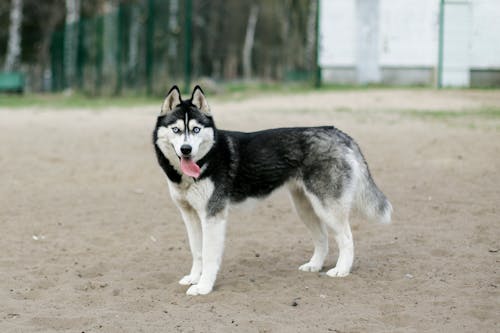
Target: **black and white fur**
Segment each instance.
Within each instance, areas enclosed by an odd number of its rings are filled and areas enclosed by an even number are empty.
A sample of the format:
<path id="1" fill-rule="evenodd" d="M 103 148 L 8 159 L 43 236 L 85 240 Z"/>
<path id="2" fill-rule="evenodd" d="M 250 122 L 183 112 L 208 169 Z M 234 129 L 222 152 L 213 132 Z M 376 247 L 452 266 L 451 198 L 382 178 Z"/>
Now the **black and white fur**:
<path id="1" fill-rule="evenodd" d="M 303 271 L 314 272 L 321 270 L 328 251 L 328 229 L 332 230 L 339 249 L 339 256 L 335 267 L 327 271 L 327 276 L 342 277 L 349 274 L 353 261 L 353 242 L 349 221 L 349 216 L 352 208 L 358 208 L 369 219 L 388 224 L 391 219 L 392 205 L 374 183 L 365 160 L 357 144 L 349 136 L 332 126 L 316 127 L 280 128 L 248 133 L 220 130 L 216 128 L 206 99 L 200 87 L 195 87 L 190 100 L 182 100 L 179 89 L 174 85 L 165 99 L 153 133 L 153 141 L 158 161 L 167 176 L 171 196 L 181 213 L 187 230 L 193 261 L 191 271 L 178 282 L 184 285 L 191 285 L 187 291 L 188 295 L 208 294 L 212 291 L 221 262 L 223 253 L 228 207 L 231 203 L 239 203 L 248 198 L 262 198 L 281 186 L 286 186 L 298 214 L 311 233 L 314 245 L 314 253 L 308 262 L 298 268 Z M 187 177 L 181 170 L 180 157 L 189 157 L 202 169 L 199 178 Z"/>

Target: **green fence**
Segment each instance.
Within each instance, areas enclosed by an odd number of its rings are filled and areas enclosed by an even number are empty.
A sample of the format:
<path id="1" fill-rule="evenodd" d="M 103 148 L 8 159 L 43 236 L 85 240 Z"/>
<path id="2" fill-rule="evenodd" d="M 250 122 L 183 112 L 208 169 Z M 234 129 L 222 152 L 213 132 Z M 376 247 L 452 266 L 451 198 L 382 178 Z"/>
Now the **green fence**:
<path id="1" fill-rule="evenodd" d="M 186 71 L 185 56 L 187 50 L 184 41 L 186 19 L 185 14 L 190 1 L 179 2 L 179 8 L 169 8 L 171 2 L 149 0 L 141 3 L 131 4 L 122 4 L 107 14 L 89 19 L 82 19 L 79 23 L 67 26 L 53 34 L 51 46 L 52 91 L 58 91 L 70 88 L 94 95 L 104 94 L 109 95 L 132 91 L 151 94 L 162 94 L 169 85 L 175 82 L 185 82 L 189 67 Z M 169 22 L 168 17 L 159 19 L 158 13 L 172 13 L 177 11 L 175 22 Z"/>
<path id="2" fill-rule="evenodd" d="M 81 19 L 78 23 L 64 27 L 53 34 L 51 48 L 52 91 L 60 91 L 69 88 L 93 95 L 115 95 L 132 93 L 162 95 L 174 82 L 187 90 L 191 80 L 206 77 L 217 80 L 238 80 L 242 78 L 241 57 L 250 7 L 256 3 L 261 7 L 253 51 L 253 77 L 259 79 L 313 81 L 315 67 L 314 58 L 306 57 L 303 46 L 306 38 L 307 11 L 311 0 L 302 0 L 295 2 L 278 1 L 254 0 L 231 1 L 217 0 L 208 1 L 194 0 L 137 0 L 133 2 L 121 3 L 101 16 Z"/>

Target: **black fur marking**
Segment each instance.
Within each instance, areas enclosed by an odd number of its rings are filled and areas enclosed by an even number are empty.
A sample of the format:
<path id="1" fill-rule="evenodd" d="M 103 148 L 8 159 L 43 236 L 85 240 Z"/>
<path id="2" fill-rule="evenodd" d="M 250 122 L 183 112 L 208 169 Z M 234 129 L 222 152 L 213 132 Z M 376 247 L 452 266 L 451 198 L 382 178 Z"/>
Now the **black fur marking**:
<path id="1" fill-rule="evenodd" d="M 204 93 L 202 89 L 199 85 L 196 85 L 193 90 L 192 92 L 191 99 L 192 100 L 197 89 L 198 90 L 199 90 L 203 95 Z"/>
<path id="2" fill-rule="evenodd" d="M 232 201 L 239 202 L 244 200 L 248 197 L 261 197 L 270 194 L 273 190 L 282 185 L 288 180 L 293 177 L 297 177 L 299 173 L 299 167 L 303 158 L 303 151 L 295 149 L 300 145 L 301 137 L 296 135 L 296 130 L 283 128 L 252 133 L 245 133 L 221 131 L 221 136 L 226 136 L 230 137 L 231 141 L 236 143 L 238 148 L 232 154 L 231 160 L 236 161 L 238 166 L 232 181 L 232 188 L 230 192 L 230 197 Z"/>
<path id="3" fill-rule="evenodd" d="M 156 124 L 155 129 L 153 133 L 153 143 L 158 162 L 165 173 L 170 180 L 175 183 L 181 183 L 181 174 L 179 174 L 165 157 L 161 151 L 158 147 L 156 143 L 157 139 L 157 133 L 158 129 L 163 123 L 165 117 L 159 117 Z"/>

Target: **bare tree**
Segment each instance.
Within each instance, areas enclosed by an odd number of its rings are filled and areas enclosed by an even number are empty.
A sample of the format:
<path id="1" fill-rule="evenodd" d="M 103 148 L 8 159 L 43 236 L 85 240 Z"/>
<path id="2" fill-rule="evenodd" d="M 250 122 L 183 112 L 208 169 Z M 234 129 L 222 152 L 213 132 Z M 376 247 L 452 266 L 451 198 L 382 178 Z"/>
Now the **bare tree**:
<path id="1" fill-rule="evenodd" d="M 244 44 L 242 55 L 242 59 L 244 78 L 246 79 L 250 79 L 252 74 L 251 72 L 252 68 L 252 51 L 254 43 L 255 31 L 258 15 L 259 9 L 258 5 L 253 4 L 251 8 L 248 20 L 245 39 Z"/>
<path id="2" fill-rule="evenodd" d="M 176 59 L 178 50 L 177 40 L 177 36 L 180 29 L 179 24 L 178 18 L 179 14 L 179 4 L 178 0 L 171 0 L 169 3 L 169 17 L 168 24 L 170 35 L 168 47 L 168 54 L 171 59 Z"/>
<path id="3" fill-rule="evenodd" d="M 66 83 L 69 87 L 73 86 L 76 73 L 76 59 L 77 55 L 78 33 L 78 23 L 80 19 L 80 0 L 66 0 L 66 13 L 64 47 L 64 66 L 66 77 Z"/>
<path id="4" fill-rule="evenodd" d="M 137 6 L 132 6 L 131 13 L 131 18 L 129 34 L 128 39 L 129 39 L 128 44 L 129 44 L 128 51 L 129 58 L 128 59 L 127 69 L 130 77 L 135 79 L 136 69 L 138 65 L 139 61 L 139 45 L 141 22 L 141 17 L 140 8 Z"/>
<path id="5" fill-rule="evenodd" d="M 309 4 L 309 8 L 307 22 L 306 49 L 305 54 L 306 52 L 306 67 L 310 70 L 314 69 L 316 64 L 315 63 L 315 57 L 316 35 L 316 25 L 317 13 L 318 7 L 317 9 L 318 0 L 311 0 Z"/>
<path id="6" fill-rule="evenodd" d="M 9 37 L 8 42 L 7 53 L 5 62 L 4 67 L 4 71 L 12 71 L 16 69 L 19 64 L 19 60 L 21 53 L 21 32 L 22 12 L 23 0 L 12 0 L 11 4 L 10 13 L 10 18 Z"/>

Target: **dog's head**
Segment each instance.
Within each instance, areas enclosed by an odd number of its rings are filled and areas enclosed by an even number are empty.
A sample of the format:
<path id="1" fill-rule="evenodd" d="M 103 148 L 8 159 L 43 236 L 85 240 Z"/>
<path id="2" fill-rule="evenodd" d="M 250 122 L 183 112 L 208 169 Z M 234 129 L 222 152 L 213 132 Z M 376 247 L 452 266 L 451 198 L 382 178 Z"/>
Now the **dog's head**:
<path id="1" fill-rule="evenodd" d="M 173 86 L 167 95 L 162 105 L 160 114 L 158 117 L 154 135 L 155 142 L 154 142 L 173 167 L 185 174 L 192 177 L 198 178 L 201 173 L 200 167 L 195 163 L 206 155 L 212 147 L 215 141 L 215 128 L 210 109 L 202 90 L 199 86 L 195 86 L 190 99 L 186 100 L 182 100 L 180 92 L 177 86 Z"/>

